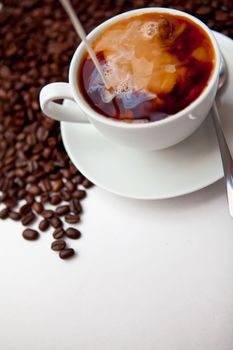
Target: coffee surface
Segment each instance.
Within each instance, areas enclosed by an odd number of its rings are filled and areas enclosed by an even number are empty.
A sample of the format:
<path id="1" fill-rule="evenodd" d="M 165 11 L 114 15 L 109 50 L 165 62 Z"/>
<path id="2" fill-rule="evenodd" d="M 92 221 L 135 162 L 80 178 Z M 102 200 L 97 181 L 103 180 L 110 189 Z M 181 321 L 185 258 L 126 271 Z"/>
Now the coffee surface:
<path id="1" fill-rule="evenodd" d="M 212 72 L 215 58 L 213 48 L 209 38 L 202 28 L 182 16 L 158 13 L 152 13 L 135 16 L 128 19 L 119 21 L 100 34 L 93 44 L 94 51 L 102 65 L 104 73 L 111 86 L 110 90 L 106 89 L 99 75 L 90 58 L 86 55 L 83 59 L 78 78 L 83 95 L 93 109 L 107 117 L 129 122 L 144 122 L 160 120 L 178 112 L 186 107 L 199 96 L 207 84 Z"/>

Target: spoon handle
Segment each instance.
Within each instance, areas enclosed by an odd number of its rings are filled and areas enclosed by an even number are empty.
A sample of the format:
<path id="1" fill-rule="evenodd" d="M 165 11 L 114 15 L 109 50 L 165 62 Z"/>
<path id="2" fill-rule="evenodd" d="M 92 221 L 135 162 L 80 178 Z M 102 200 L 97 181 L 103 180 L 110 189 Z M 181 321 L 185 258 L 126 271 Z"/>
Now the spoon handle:
<path id="1" fill-rule="evenodd" d="M 108 90 L 109 86 L 109 85 L 104 75 L 101 65 L 98 60 L 94 51 L 88 41 L 86 37 L 86 34 L 82 25 L 71 4 L 69 0 L 59 0 L 70 19 L 77 33 L 83 42 L 91 58 L 105 85 Z"/>
<path id="2" fill-rule="evenodd" d="M 230 214 L 233 218 L 233 183 L 232 178 L 233 160 L 223 132 L 222 125 L 220 117 L 217 106 L 216 101 L 213 104 L 211 114 L 212 114 L 213 122 L 215 129 L 219 145 L 220 152 L 223 166 L 224 173 L 224 177 L 226 188 L 229 208 Z"/>

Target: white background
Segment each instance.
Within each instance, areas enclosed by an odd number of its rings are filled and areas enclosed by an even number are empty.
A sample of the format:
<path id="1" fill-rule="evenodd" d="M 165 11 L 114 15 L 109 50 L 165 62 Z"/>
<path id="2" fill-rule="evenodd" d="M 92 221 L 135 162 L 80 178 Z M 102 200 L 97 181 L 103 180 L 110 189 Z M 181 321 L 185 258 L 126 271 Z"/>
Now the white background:
<path id="1" fill-rule="evenodd" d="M 223 182 L 221 181 L 205 189 L 189 195 L 170 200 L 156 201 L 146 201 L 128 200 L 106 192 L 96 187 L 90 190 L 87 198 L 83 203 L 85 213 L 79 227 L 83 234 L 80 240 L 70 242 L 78 251 L 77 257 L 69 261 L 61 261 L 50 248 L 52 238 L 50 233 L 43 233 L 37 242 L 26 242 L 21 236 L 21 225 L 8 220 L 0 223 L 0 350 L 69 350 L 73 349 L 88 350 L 172 350 L 233 350 L 233 220 L 228 213 Z"/>

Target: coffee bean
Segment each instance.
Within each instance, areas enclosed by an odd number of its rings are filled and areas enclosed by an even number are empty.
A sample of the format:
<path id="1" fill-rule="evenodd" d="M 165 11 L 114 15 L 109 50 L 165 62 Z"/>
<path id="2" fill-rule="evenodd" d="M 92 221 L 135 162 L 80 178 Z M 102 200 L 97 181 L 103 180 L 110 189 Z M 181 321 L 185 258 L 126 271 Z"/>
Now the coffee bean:
<path id="1" fill-rule="evenodd" d="M 61 250 L 59 253 L 59 257 L 62 259 L 66 259 L 70 258 L 75 255 L 74 249 L 70 248 L 68 248 Z"/>
<path id="2" fill-rule="evenodd" d="M 34 145 L 32 149 L 32 154 L 37 154 L 42 152 L 44 148 L 43 144 L 42 143 L 38 143 Z"/>
<path id="3" fill-rule="evenodd" d="M 9 210 L 9 208 L 5 207 L 7 208 L 2 209 L 0 212 L 0 219 L 4 219 L 8 218 Z"/>
<path id="4" fill-rule="evenodd" d="M 8 215 L 9 217 L 10 218 L 15 221 L 19 221 L 21 219 L 21 215 L 17 212 L 13 211 L 10 211 Z"/>
<path id="5" fill-rule="evenodd" d="M 57 180 L 62 178 L 62 174 L 59 172 L 55 173 L 51 173 L 49 176 L 50 179 L 53 180 Z"/>
<path id="6" fill-rule="evenodd" d="M 59 239 L 62 238 L 65 234 L 65 232 L 63 228 L 58 228 L 53 232 L 53 236 L 55 239 Z"/>
<path id="7" fill-rule="evenodd" d="M 24 226 L 27 226 L 32 223 L 35 219 L 35 215 L 34 213 L 30 211 L 31 212 L 29 212 L 25 215 L 22 217 L 21 221 Z"/>
<path id="8" fill-rule="evenodd" d="M 43 209 L 44 211 L 43 205 L 39 202 L 34 202 L 33 204 L 33 208 L 36 213 L 38 214 L 42 213 Z"/>
<path id="9" fill-rule="evenodd" d="M 56 214 L 60 216 L 62 216 L 70 212 L 70 207 L 67 205 L 63 205 L 58 207 L 57 207 L 55 211 Z"/>
<path id="10" fill-rule="evenodd" d="M 18 195 L 18 199 L 20 199 L 20 200 L 26 197 L 27 193 L 28 192 L 24 189 L 20 189 L 22 190 L 19 190 Z"/>
<path id="11" fill-rule="evenodd" d="M 45 159 L 49 159 L 51 155 L 52 152 L 50 148 L 46 147 L 43 151 L 43 156 Z"/>
<path id="12" fill-rule="evenodd" d="M 82 183 L 82 184 L 85 188 L 89 188 L 93 186 L 93 183 L 87 179 L 84 179 Z"/>
<path id="13" fill-rule="evenodd" d="M 55 216 L 51 218 L 50 221 L 51 226 L 55 227 L 53 228 L 58 228 L 62 226 L 63 225 L 61 220 L 56 216 Z"/>
<path id="14" fill-rule="evenodd" d="M 27 173 L 26 169 L 21 168 L 17 168 L 14 173 L 15 173 L 15 176 L 18 177 L 22 178 L 25 177 L 26 173 Z"/>
<path id="15" fill-rule="evenodd" d="M 69 181 L 67 181 L 65 185 L 66 189 L 70 192 L 73 192 L 76 188 L 76 187 L 73 182 Z"/>
<path id="16" fill-rule="evenodd" d="M 31 205 L 27 203 L 21 207 L 19 211 L 19 212 L 21 215 L 22 216 L 26 215 L 27 213 L 31 211 Z"/>
<path id="17" fill-rule="evenodd" d="M 86 197 L 86 191 L 84 190 L 75 190 L 77 191 L 73 192 L 72 197 L 80 200 Z"/>
<path id="18" fill-rule="evenodd" d="M 80 216 L 76 214 L 69 214 L 65 216 L 65 221 L 70 224 L 75 224 L 79 222 L 80 220 Z"/>
<path id="19" fill-rule="evenodd" d="M 33 175 L 31 175 L 26 178 L 26 182 L 29 183 L 33 184 L 37 183 L 37 178 Z"/>
<path id="20" fill-rule="evenodd" d="M 24 233 L 22 234 L 25 239 L 28 240 L 34 240 L 38 239 L 39 235 L 37 231 L 32 229 L 26 229 L 22 232 Z"/>
<path id="21" fill-rule="evenodd" d="M 49 131 L 42 126 L 41 125 L 38 129 L 36 134 L 38 141 L 44 142 L 48 137 L 49 133 Z"/>
<path id="22" fill-rule="evenodd" d="M 53 205 L 58 205 L 61 201 L 61 197 L 59 195 L 55 195 L 50 198 L 50 203 Z"/>
<path id="23" fill-rule="evenodd" d="M 39 225 L 39 229 L 44 232 L 45 231 L 49 228 L 50 224 L 48 220 L 46 219 L 44 219 L 40 221 Z"/>
<path id="24" fill-rule="evenodd" d="M 51 249 L 55 251 L 59 251 L 63 250 L 66 246 L 66 242 L 64 240 L 60 239 L 61 240 L 57 240 L 53 242 L 52 241 L 51 248 Z"/>
<path id="25" fill-rule="evenodd" d="M 70 201 L 72 197 L 71 193 L 68 192 L 64 190 L 60 192 L 60 195 L 63 201 Z"/>
<path id="26" fill-rule="evenodd" d="M 199 7 L 196 11 L 196 14 L 199 15 L 206 15 L 210 14 L 212 10 L 211 7 L 207 6 L 203 6 Z"/>
<path id="27" fill-rule="evenodd" d="M 49 201 L 50 197 L 48 193 L 46 192 L 45 192 L 41 194 L 40 198 L 40 202 L 43 204 Z"/>
<path id="28" fill-rule="evenodd" d="M 48 219 L 53 217 L 54 213 L 53 210 L 51 210 L 47 209 L 49 210 L 44 210 L 41 212 L 41 216 L 43 216 L 43 217 Z"/>
<path id="29" fill-rule="evenodd" d="M 227 12 L 219 11 L 221 10 L 217 11 L 216 10 L 215 17 L 217 21 L 226 21 L 228 18 L 228 14 Z"/>
<path id="30" fill-rule="evenodd" d="M 54 185 L 52 186 L 52 190 L 53 192 L 57 192 L 63 187 L 63 183 L 62 180 L 58 179 L 59 180 L 55 181 Z"/>
<path id="31" fill-rule="evenodd" d="M 12 198 L 7 198 L 7 199 L 3 201 L 6 206 L 10 208 L 14 208 L 15 207 L 17 203 L 16 199 Z M 9 193 L 10 195 L 10 191 L 9 189 Z"/>
<path id="32" fill-rule="evenodd" d="M 79 239 L 81 236 L 81 232 L 78 230 L 74 228 L 70 228 L 72 227 L 68 228 L 65 232 L 66 236 L 72 239 Z"/>
<path id="33" fill-rule="evenodd" d="M 82 209 L 82 208 L 78 199 L 76 198 L 75 198 L 71 200 L 70 205 L 70 209 L 73 213 L 77 214 L 81 213 Z"/>
<path id="34" fill-rule="evenodd" d="M 36 185 L 33 185 L 28 188 L 28 193 L 34 196 L 36 196 L 40 194 L 41 192 L 41 191 L 40 187 Z"/>
<path id="35" fill-rule="evenodd" d="M 51 184 L 49 180 L 48 179 L 44 179 L 40 181 L 39 185 L 43 192 L 50 191 L 51 189 Z"/>
<path id="36" fill-rule="evenodd" d="M 62 173 L 64 177 L 64 178 L 69 179 L 73 178 L 72 177 L 72 175 L 71 171 L 67 170 L 69 169 L 64 169 Z"/>
<path id="37" fill-rule="evenodd" d="M 25 198 L 28 204 L 33 205 L 34 201 L 34 197 L 30 195 L 26 195 L 26 197 Z"/>
<path id="38" fill-rule="evenodd" d="M 72 182 L 75 184 L 82 184 L 82 183 L 84 179 L 85 178 L 81 175 L 78 175 L 72 179 Z"/>

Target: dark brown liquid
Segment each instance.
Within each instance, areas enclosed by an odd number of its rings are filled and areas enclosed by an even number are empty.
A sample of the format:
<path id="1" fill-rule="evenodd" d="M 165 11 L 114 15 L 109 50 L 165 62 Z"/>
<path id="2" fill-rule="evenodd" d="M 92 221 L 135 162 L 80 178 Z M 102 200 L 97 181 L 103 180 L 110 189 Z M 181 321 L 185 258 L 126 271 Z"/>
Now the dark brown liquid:
<path id="1" fill-rule="evenodd" d="M 186 107 L 198 97 L 206 86 L 213 70 L 215 56 L 212 45 L 207 35 L 199 26 L 183 17 L 179 16 L 152 13 L 133 17 L 121 21 L 109 28 L 94 41 L 93 47 L 112 87 L 113 94 L 107 92 L 96 69 L 88 56 L 84 56 L 79 72 L 78 78 L 81 90 L 85 98 L 93 109 L 106 117 L 127 122 L 138 121 L 155 121 L 163 119 L 180 111 Z"/>

